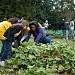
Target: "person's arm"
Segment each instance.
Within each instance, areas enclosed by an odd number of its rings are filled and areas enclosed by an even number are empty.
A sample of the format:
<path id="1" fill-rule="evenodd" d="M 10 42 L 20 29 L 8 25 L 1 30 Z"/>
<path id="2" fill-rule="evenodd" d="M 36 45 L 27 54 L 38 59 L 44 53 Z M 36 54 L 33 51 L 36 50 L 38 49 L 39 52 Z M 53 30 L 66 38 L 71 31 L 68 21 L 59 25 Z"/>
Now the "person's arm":
<path id="1" fill-rule="evenodd" d="M 31 35 L 31 31 L 29 31 L 28 36 L 26 38 L 26 42 L 28 42 Z"/>
<path id="2" fill-rule="evenodd" d="M 70 28 L 71 26 L 71 21 L 70 23 Z"/>
<path id="3" fill-rule="evenodd" d="M 18 46 L 20 46 L 21 42 L 20 44 L 20 41 L 23 35 L 22 32 L 15 38 L 17 41 Z"/>
<path id="4" fill-rule="evenodd" d="M 12 33 L 11 31 L 11 35 L 13 35 L 19 32 L 21 32 L 19 31 L 23 28 L 22 27 L 18 25 L 14 27 Z"/>
<path id="5" fill-rule="evenodd" d="M 12 36 L 12 42 L 16 41 L 15 40 L 14 36 Z"/>
<path id="6" fill-rule="evenodd" d="M 23 42 L 26 38 L 28 36 L 24 35 L 21 39 L 20 42 Z"/>
<path id="7" fill-rule="evenodd" d="M 37 43 L 39 42 L 40 38 L 41 38 L 43 33 L 44 33 L 42 29 L 39 29 L 39 33 L 37 37 L 34 42 Z"/>
<path id="8" fill-rule="evenodd" d="M 73 22 L 73 27 L 74 25 L 74 20 Z"/>
<path id="9" fill-rule="evenodd" d="M 12 38 L 13 34 L 12 36 L 11 33 L 12 28 L 11 27 L 7 29 L 3 36 L 5 36 L 7 39 L 8 40 L 12 42 Z"/>
<path id="10" fill-rule="evenodd" d="M 44 27 L 39 23 L 38 23 L 40 28 L 45 29 L 45 27 Z"/>
<path id="11" fill-rule="evenodd" d="M 9 27 L 11 28 L 8 28 L 4 34 L 4 35 L 7 39 L 8 40 L 12 42 L 14 42 L 14 34 L 18 32 L 22 29 L 22 28 L 18 26 L 14 28 Z"/>
<path id="12" fill-rule="evenodd" d="M 14 46 L 15 42 L 14 44 L 15 40 L 14 36 L 12 36 L 12 37 L 12 46 Z"/>

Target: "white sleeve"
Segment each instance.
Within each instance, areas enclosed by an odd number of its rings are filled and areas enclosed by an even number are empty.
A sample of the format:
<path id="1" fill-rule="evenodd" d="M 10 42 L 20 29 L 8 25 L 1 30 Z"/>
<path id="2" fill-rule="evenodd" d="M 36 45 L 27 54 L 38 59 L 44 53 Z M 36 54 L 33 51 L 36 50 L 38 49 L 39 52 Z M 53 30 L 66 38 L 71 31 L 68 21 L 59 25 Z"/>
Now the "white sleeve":
<path id="1" fill-rule="evenodd" d="M 73 25 L 74 27 L 74 21 L 71 21 L 70 24 L 71 27 Z"/>
<path id="2" fill-rule="evenodd" d="M 21 42 L 28 36 L 26 35 L 24 35 L 21 40 Z"/>
<path id="3" fill-rule="evenodd" d="M 72 22 L 73 24 L 74 27 L 74 21 Z"/>
<path id="4" fill-rule="evenodd" d="M 70 25 L 71 27 L 71 23 L 70 21 Z"/>

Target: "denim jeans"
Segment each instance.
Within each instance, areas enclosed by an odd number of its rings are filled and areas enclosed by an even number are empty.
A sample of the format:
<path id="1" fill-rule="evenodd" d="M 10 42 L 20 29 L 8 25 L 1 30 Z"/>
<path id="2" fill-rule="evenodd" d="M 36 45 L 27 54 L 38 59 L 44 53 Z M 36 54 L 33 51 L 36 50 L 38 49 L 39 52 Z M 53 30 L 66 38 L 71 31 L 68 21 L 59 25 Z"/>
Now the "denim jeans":
<path id="1" fill-rule="evenodd" d="M 44 44 L 49 43 L 53 41 L 51 38 L 50 38 L 47 37 L 39 41 L 39 43 L 43 43 Z"/>
<path id="2" fill-rule="evenodd" d="M 1 60 L 4 61 L 8 58 L 12 57 L 11 56 L 11 51 L 10 53 L 11 49 L 11 42 L 10 42 L 7 40 L 2 40 L 2 46 L 3 44 L 1 54 L 2 55 Z"/>
<path id="3" fill-rule="evenodd" d="M 74 39 L 74 37 L 73 30 L 70 29 L 69 33 L 69 37 L 70 39 Z"/>
<path id="4" fill-rule="evenodd" d="M 66 30 L 62 30 L 63 36 L 61 37 L 66 38 Z"/>

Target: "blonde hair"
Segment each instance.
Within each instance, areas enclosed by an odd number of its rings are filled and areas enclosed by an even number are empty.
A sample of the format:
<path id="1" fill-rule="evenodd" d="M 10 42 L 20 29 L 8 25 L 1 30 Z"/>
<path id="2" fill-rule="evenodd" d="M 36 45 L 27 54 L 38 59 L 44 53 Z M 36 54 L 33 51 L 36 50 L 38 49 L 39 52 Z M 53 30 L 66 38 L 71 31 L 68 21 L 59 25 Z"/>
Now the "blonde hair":
<path id="1" fill-rule="evenodd" d="M 44 21 L 48 23 L 48 20 Z"/>
<path id="2" fill-rule="evenodd" d="M 22 26 L 29 26 L 29 22 L 27 20 L 23 20 L 22 22 Z"/>

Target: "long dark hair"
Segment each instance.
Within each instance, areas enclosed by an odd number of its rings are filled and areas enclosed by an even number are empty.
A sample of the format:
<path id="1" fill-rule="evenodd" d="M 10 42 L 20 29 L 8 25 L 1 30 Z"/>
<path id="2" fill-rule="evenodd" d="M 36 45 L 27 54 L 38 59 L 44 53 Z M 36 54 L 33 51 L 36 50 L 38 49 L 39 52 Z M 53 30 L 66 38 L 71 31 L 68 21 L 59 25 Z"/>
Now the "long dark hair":
<path id="1" fill-rule="evenodd" d="M 39 33 L 39 26 L 38 22 L 34 21 L 32 21 L 29 25 L 30 30 L 33 32 L 32 28 L 31 27 L 33 24 L 36 28 L 35 32 L 38 33 Z"/>

